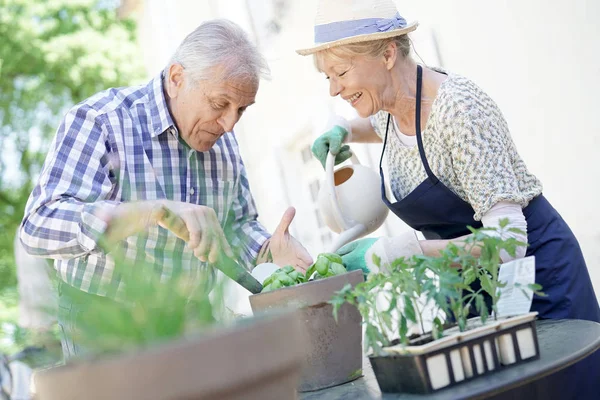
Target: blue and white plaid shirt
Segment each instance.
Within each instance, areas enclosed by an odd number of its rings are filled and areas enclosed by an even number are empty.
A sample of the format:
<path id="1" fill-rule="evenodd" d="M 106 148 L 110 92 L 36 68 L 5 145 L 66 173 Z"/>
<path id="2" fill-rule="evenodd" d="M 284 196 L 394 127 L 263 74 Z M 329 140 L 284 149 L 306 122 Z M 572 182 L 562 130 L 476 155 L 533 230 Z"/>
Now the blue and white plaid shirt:
<path id="1" fill-rule="evenodd" d="M 30 254 L 56 259 L 55 266 L 61 279 L 70 285 L 90 293 L 114 297 L 119 285 L 114 270 L 114 261 L 98 248 L 98 241 L 107 225 L 96 216 L 100 208 L 117 206 L 120 202 L 166 199 L 209 206 L 214 209 L 223 227 L 227 226 L 231 234 L 228 238 L 231 245 L 240 251 L 240 262 L 250 269 L 269 234 L 257 220 L 257 213 L 236 139 L 233 133 L 224 134 L 208 152 L 197 152 L 180 141 L 164 97 L 161 75 L 144 86 L 110 89 L 99 93 L 72 108 L 66 115 L 51 146 L 37 185 L 29 198 L 20 233 L 22 243 Z M 179 273 L 187 274 L 192 281 L 201 269 L 209 267 L 197 259 L 183 241 L 165 229 L 157 226 L 149 229 L 147 233 L 127 238 L 123 245 L 126 258 L 134 262 L 146 262 L 157 268 L 165 279 Z"/>

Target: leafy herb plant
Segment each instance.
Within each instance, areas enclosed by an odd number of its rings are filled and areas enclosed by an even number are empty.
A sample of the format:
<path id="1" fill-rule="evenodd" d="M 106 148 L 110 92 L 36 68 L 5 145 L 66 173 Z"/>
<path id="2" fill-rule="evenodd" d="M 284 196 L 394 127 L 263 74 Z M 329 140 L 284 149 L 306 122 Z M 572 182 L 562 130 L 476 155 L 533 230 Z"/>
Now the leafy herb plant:
<path id="1" fill-rule="evenodd" d="M 431 324 L 430 338 L 434 340 L 441 338 L 450 321 L 454 321 L 461 332 L 467 329 L 467 320 L 470 315 L 478 314 L 484 324 L 492 310 L 496 316 L 500 290 L 507 285 L 497 280 L 502 261 L 500 255 L 505 252 L 514 257 L 518 247 L 527 245 L 509 236 L 508 232 L 521 233 L 516 229 L 508 228 L 509 220 L 501 220 L 499 228 L 469 228 L 472 233 L 458 243 L 450 243 L 435 257 L 421 255 L 398 259 L 384 266 L 375 254 L 373 260 L 380 270 L 375 273 L 370 273 L 366 281 L 352 287 L 348 284 L 331 299 L 335 318 L 340 308 L 345 303 L 356 305 L 363 318 L 366 332 L 365 337 L 366 349 L 375 355 L 382 354 L 384 348 L 398 342 L 408 346 L 410 340 L 409 333 L 409 323 L 418 325 L 422 333 L 426 331 L 425 320 Z M 542 295 L 540 284 L 528 285 L 535 294 Z M 491 300 L 491 311 L 485 300 L 486 294 Z M 473 289 L 472 284 L 479 280 L 480 288 Z"/>
<path id="2" fill-rule="evenodd" d="M 347 272 L 346 268 L 343 266 L 341 256 L 331 253 L 322 253 L 317 257 L 317 261 L 307 270 L 305 275 L 295 269 L 291 266 L 286 266 L 277 270 L 264 280 L 262 293 L 307 282 L 311 279 L 317 280 L 343 274 Z"/>
<path id="3" fill-rule="evenodd" d="M 200 271 L 193 282 L 187 277 L 180 276 L 165 280 L 148 265 L 144 264 L 132 265 L 121 259 L 117 264 L 116 270 L 121 280 L 120 290 L 117 295 L 117 300 L 99 299 L 90 303 L 87 311 L 81 315 L 76 338 L 86 350 L 94 354 L 117 353 L 136 348 L 147 347 L 160 342 L 191 335 L 209 327 L 217 322 L 222 321 L 225 315 L 223 282 L 217 279 L 210 270 Z"/>

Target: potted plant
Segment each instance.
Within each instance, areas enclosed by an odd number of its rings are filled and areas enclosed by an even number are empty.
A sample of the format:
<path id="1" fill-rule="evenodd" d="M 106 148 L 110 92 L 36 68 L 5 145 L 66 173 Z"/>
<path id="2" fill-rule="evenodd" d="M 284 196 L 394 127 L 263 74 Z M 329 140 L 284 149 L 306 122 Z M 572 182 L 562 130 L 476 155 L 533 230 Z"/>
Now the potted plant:
<path id="1" fill-rule="evenodd" d="M 361 315 L 354 305 L 346 304 L 338 308 L 338 319 L 334 321 L 332 305 L 328 303 L 334 293 L 346 286 L 351 287 L 363 281 L 363 271 L 346 272 L 341 259 L 337 254 L 323 253 L 318 256 L 316 261 L 303 276 L 288 266 L 276 271 L 264 281 L 264 288 L 262 293 L 250 296 L 249 300 L 253 311 L 258 312 L 272 311 L 282 308 L 291 308 L 299 311 L 308 340 L 308 348 L 305 354 L 305 365 L 298 388 L 300 392 L 312 391 L 334 386 L 348 382 L 362 376 L 362 346 Z"/>
<path id="2" fill-rule="evenodd" d="M 180 276 L 165 282 L 148 265 L 129 265 L 121 261 L 118 265 L 123 290 L 118 295 L 119 302 L 91 302 L 89 311 L 82 315 L 79 334 L 76 338 L 90 354 L 61 366 L 36 373 L 35 380 L 39 400 L 100 399 L 233 399 L 256 398 L 274 399 L 295 398 L 298 381 L 304 359 L 305 339 L 298 314 L 290 312 L 237 320 L 227 319 L 225 310 L 222 281 L 210 271 L 201 273 L 194 284 Z"/>
<path id="3" fill-rule="evenodd" d="M 465 238 L 462 245 L 451 243 L 436 257 L 417 256 L 395 260 L 388 265 L 381 265 L 381 260 L 374 256 L 374 263 L 379 266 L 379 272 L 370 274 L 366 281 L 353 287 L 346 286 L 331 299 L 334 313 L 345 304 L 355 305 L 363 316 L 366 349 L 381 390 L 387 392 L 427 393 L 496 371 L 503 366 L 540 357 L 535 328 L 535 314 L 497 319 L 497 306 L 504 283 L 498 279 L 502 250 L 514 256 L 517 246 L 523 245 L 513 238 L 503 239 L 509 221 L 502 221 L 498 229 L 471 229 L 472 235 Z M 420 335 L 409 335 L 410 324 L 419 327 Z M 531 285 L 528 289 L 540 294 L 540 285 Z M 480 281 L 480 287 L 473 289 L 471 284 Z M 493 315 L 490 319 L 486 295 Z M 467 318 L 471 313 L 480 315 L 474 319 Z"/>

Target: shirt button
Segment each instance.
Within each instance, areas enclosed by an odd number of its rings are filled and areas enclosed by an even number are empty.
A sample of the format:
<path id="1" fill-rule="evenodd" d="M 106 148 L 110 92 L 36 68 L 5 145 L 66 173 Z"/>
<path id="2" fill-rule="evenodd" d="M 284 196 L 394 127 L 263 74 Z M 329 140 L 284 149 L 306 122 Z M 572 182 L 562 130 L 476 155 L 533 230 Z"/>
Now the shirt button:
<path id="1" fill-rule="evenodd" d="M 193 195 L 194 195 L 195 191 L 196 190 L 192 187 L 190 190 L 190 194 Z"/>

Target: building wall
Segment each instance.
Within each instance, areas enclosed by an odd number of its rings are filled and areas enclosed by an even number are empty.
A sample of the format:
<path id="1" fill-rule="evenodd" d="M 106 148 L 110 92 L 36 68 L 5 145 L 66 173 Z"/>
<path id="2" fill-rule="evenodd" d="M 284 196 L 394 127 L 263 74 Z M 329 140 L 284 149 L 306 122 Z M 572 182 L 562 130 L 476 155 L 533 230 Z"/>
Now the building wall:
<path id="1" fill-rule="evenodd" d="M 600 13 L 600 2 L 589 0 L 509 0 L 490 2 L 471 0 L 432 0 L 398 1 L 399 10 L 408 20 L 419 19 L 420 27 L 412 36 L 418 54 L 426 64 L 442 66 L 454 72 L 470 77 L 494 98 L 502 109 L 520 153 L 529 167 L 544 183 L 544 193 L 569 223 L 582 245 L 595 286 L 600 291 L 600 222 L 595 205 L 599 193 L 600 169 L 594 161 L 599 147 L 600 120 L 594 116 L 600 84 L 600 57 L 597 52 L 600 30 L 595 20 Z M 205 19 L 226 17 L 239 23 L 255 38 L 268 60 L 272 70 L 272 79 L 261 83 L 256 105 L 251 107 L 236 128 L 261 220 L 270 230 L 274 229 L 287 205 L 294 205 L 299 212 L 291 230 L 315 256 L 326 248 L 328 229 L 319 226 L 311 191 L 313 182 L 323 179 L 324 173 L 317 161 L 306 156 L 307 148 L 322 131 L 332 114 L 341 114 L 351 118 L 354 111 L 341 101 L 329 98 L 327 81 L 315 71 L 311 57 L 300 57 L 293 51 L 311 40 L 317 0 L 234 0 L 228 1 L 146 0 L 141 15 L 140 33 L 149 70 L 152 75 L 160 69 L 181 39 Z M 353 146 L 363 162 L 376 167 L 381 145 Z M 386 225 L 373 235 L 398 233 L 408 228 L 391 214 Z"/>
<path id="2" fill-rule="evenodd" d="M 452 71 L 470 77 L 493 97 L 504 113 L 519 151 L 530 169 L 543 182 L 545 195 L 568 223 L 581 243 L 596 290 L 600 294 L 600 218 L 597 212 L 597 200 L 600 193 L 600 168 L 595 161 L 600 147 L 600 119 L 595 115 L 598 104 L 597 95 L 600 89 L 600 56 L 596 50 L 600 42 L 600 26 L 596 23 L 600 12 L 600 2 L 592 0 L 510 0 L 487 2 L 472 0 L 443 1 L 439 0 L 397 1 L 403 5 L 408 19 L 418 19 L 424 27 L 432 30 L 439 45 L 441 59 L 445 67 Z"/>

